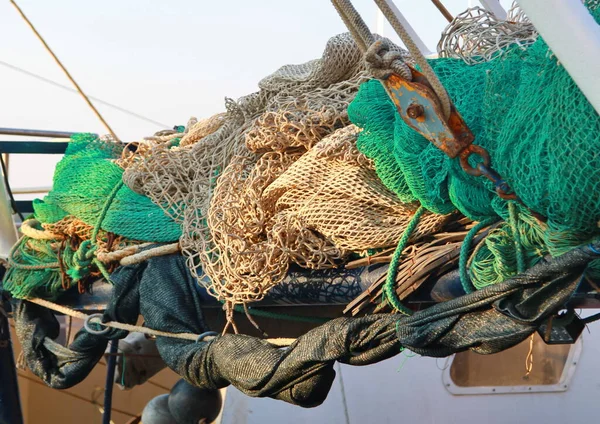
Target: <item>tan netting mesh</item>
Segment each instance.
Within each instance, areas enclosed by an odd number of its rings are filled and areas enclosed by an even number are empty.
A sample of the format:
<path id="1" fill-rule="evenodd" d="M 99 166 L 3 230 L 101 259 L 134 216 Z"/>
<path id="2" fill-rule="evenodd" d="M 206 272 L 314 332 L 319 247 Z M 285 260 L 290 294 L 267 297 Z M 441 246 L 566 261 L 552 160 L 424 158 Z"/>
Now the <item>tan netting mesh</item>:
<path id="1" fill-rule="evenodd" d="M 137 150 L 126 154 L 120 163 L 125 169 L 124 180 L 129 187 L 149 197 L 184 225 L 180 243 L 191 271 L 218 298 L 235 304 L 260 300 L 268 290 L 284 278 L 292 262 L 313 270 L 339 266 L 352 253 L 396 244 L 417 206 L 404 204 L 380 182 L 370 161 L 355 148 L 357 128 L 350 125 L 346 111 L 360 84 L 368 79 L 361 53 L 347 33 L 330 39 L 321 58 L 304 64 L 286 66 L 259 82 L 260 91 L 236 101 L 226 100 L 227 113 L 199 122 L 191 121 L 182 134 L 170 133 L 147 139 L 137 145 Z M 427 215 L 412 237 L 416 239 L 439 229 L 446 217 Z"/>
<path id="2" fill-rule="evenodd" d="M 209 209 L 206 237 L 195 241 L 194 251 L 199 252 L 203 270 L 212 280 L 212 290 L 222 298 L 237 303 L 260 300 L 270 287 L 280 282 L 286 276 L 290 262 L 294 262 L 306 268 L 324 269 L 338 266 L 350 253 L 394 245 L 398 242 L 417 206 L 404 204 L 391 192 L 385 188 L 377 176 L 370 161 L 355 148 L 358 129 L 350 125 L 327 136 L 306 153 L 267 152 L 256 161 L 245 157 L 235 157 L 218 180 Z M 416 239 L 438 230 L 447 217 L 427 214 L 411 238 Z"/>
<path id="3" fill-rule="evenodd" d="M 70 239 L 78 243 L 78 242 L 91 239 L 93 233 L 94 227 L 73 216 L 70 215 L 52 224 L 46 223 L 41 224 L 42 228 L 47 232 L 66 239 Z M 110 252 L 122 249 L 128 246 L 134 245 L 140 243 L 100 230 L 97 239 L 97 253 L 101 255 Z"/>

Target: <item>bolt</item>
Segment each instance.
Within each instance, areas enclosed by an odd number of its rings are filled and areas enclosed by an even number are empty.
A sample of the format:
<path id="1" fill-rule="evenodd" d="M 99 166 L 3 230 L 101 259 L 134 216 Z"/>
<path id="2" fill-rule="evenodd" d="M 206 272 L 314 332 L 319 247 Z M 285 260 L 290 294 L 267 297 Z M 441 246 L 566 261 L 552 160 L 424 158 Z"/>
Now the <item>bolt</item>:
<path id="1" fill-rule="evenodd" d="M 416 119 L 424 114 L 424 108 L 422 105 L 415 103 L 410 104 L 407 109 L 407 114 L 410 118 L 415 119 Z"/>

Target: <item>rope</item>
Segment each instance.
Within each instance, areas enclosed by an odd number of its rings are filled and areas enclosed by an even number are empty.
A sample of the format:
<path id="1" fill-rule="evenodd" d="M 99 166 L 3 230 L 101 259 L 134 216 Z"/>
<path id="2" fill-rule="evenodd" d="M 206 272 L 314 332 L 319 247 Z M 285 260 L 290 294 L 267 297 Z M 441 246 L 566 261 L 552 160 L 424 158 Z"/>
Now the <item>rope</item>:
<path id="1" fill-rule="evenodd" d="M 23 270 L 43 270 L 49 268 L 59 268 L 60 266 L 59 262 L 45 263 L 41 263 L 38 265 L 28 265 L 19 263 L 14 260 L 14 258 L 16 251 L 22 249 L 22 247 L 28 240 L 22 237 L 11 249 L 8 256 L 7 261 L 10 267 L 13 268 Z"/>
<path id="2" fill-rule="evenodd" d="M 402 55 L 396 51 L 390 51 L 389 46 L 385 40 L 377 40 L 377 42 L 358 12 L 353 6 L 350 0 L 332 0 L 332 3 L 353 37 L 358 46 L 364 55 L 367 62 L 371 67 L 371 73 L 378 78 L 382 77 L 391 71 L 397 73 L 407 80 L 412 80 L 412 73 L 410 69 L 402 59 Z"/>
<path id="3" fill-rule="evenodd" d="M 466 294 L 471 293 L 476 290 L 468 274 L 468 265 L 469 251 L 470 251 L 473 239 L 480 230 L 491 225 L 498 220 L 494 218 L 490 218 L 476 224 L 466 235 L 461 246 L 459 264 L 460 282 Z"/>
<path id="4" fill-rule="evenodd" d="M 137 245 L 127 246 L 122 249 L 109 252 L 98 252 L 97 257 L 101 262 L 106 263 L 120 261 L 126 257 L 138 253 L 140 249 L 154 244 L 150 242 Z"/>
<path id="5" fill-rule="evenodd" d="M 436 7 L 445 18 L 450 24 L 455 19 L 452 15 L 443 4 L 440 0 L 432 0 L 432 1 Z"/>
<path id="6" fill-rule="evenodd" d="M 37 219 L 28 219 L 21 223 L 20 229 L 21 233 L 28 237 L 38 240 L 59 240 L 64 238 L 64 236 L 57 234 L 51 232 L 47 230 L 41 230 L 36 228 L 40 223 Z"/>
<path id="7" fill-rule="evenodd" d="M 97 323 L 103 326 L 130 332 L 137 332 L 156 337 L 167 337 L 185 340 L 194 341 L 198 340 L 199 334 L 189 333 L 174 333 L 157 330 L 145 327 L 127 324 L 114 321 Z M 47 308 L 65 315 L 84 320 L 90 319 L 90 315 L 72 309 L 49 301 L 37 298 L 26 299 L 28 301 Z M 284 338 L 273 338 L 269 339 L 265 339 L 268 343 L 278 347 L 285 347 L 291 345 L 296 339 Z M 209 341 L 215 338 L 211 336 L 203 337 L 203 340 Z"/>
<path id="8" fill-rule="evenodd" d="M 525 255 L 523 251 L 523 247 L 521 243 L 520 235 L 517 223 L 518 221 L 518 210 L 515 202 L 508 202 L 509 216 L 509 224 L 511 228 L 514 242 L 517 260 L 517 269 L 518 273 L 524 272 L 526 268 Z"/>
<path id="9" fill-rule="evenodd" d="M 417 226 L 421 217 L 426 210 L 423 206 L 420 206 L 413 216 L 401 238 L 396 249 L 395 250 L 389 266 L 385 284 L 383 288 L 384 295 L 394 308 L 405 315 L 413 315 L 412 311 L 401 303 L 395 291 L 395 282 L 398 270 L 399 263 L 402 253 L 406 246 L 413 232 Z"/>
<path id="10" fill-rule="evenodd" d="M 412 39 L 410 35 L 406 30 L 393 11 L 386 0 L 375 0 L 375 2 L 407 48 L 415 62 L 419 65 L 420 69 L 428 80 L 439 99 L 441 103 L 442 110 L 446 119 L 449 118 L 451 111 L 451 101 L 446 90 L 422 53 Z"/>
<path id="11" fill-rule="evenodd" d="M 358 12 L 353 6 L 350 0 L 332 0 L 332 3 L 345 24 L 349 30 L 362 53 L 365 54 L 368 48 L 373 44 L 375 40 L 368 27 Z"/>
<path id="12" fill-rule="evenodd" d="M 99 217 L 96 225 L 92 233 L 91 239 L 94 244 L 96 243 L 96 240 L 102 224 L 111 205 L 118 192 L 124 184 L 122 180 L 115 185 L 109 196 L 105 202 L 102 210 Z"/>
<path id="13" fill-rule="evenodd" d="M 120 265 L 124 266 L 136 264 L 144 261 L 150 258 L 160 256 L 176 253 L 180 250 L 179 243 L 177 242 L 175 243 L 159 246 L 155 248 L 150 249 L 125 257 L 120 260 Z M 143 245 L 139 245 L 140 248 Z"/>
<path id="14" fill-rule="evenodd" d="M 80 280 L 89 274 L 89 270 L 92 263 L 97 267 L 106 281 L 112 284 L 109 273 L 105 266 L 95 255 L 97 248 L 97 238 L 103 221 L 115 197 L 124 184 L 121 180 L 112 190 L 105 202 L 92 233 L 90 240 L 83 241 L 79 247 L 75 255 L 75 267 L 71 269 L 67 272 L 75 282 Z"/>
<path id="15" fill-rule="evenodd" d="M 84 92 L 71 75 L 49 46 L 44 39 L 14 0 L 10 0 L 10 1 L 24 20 L 44 46 L 68 78 L 96 115 L 112 136 L 114 139 L 118 140 L 118 138 L 112 129 Z"/>

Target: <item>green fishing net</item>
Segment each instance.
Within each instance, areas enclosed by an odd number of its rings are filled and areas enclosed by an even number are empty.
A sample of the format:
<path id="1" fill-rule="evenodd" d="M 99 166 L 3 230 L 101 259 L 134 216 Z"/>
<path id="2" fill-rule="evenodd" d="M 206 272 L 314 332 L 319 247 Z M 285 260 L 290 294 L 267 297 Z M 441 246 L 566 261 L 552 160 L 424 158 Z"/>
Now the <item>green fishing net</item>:
<path id="1" fill-rule="evenodd" d="M 92 226 L 97 225 L 101 212 L 115 187 L 122 182 L 123 170 L 112 160 L 120 156 L 123 146 L 110 142 L 104 142 L 89 134 L 80 134 L 73 137 L 62 160 L 58 163 L 55 171 L 53 189 L 43 200 L 34 201 L 35 218 L 44 223 L 54 223 L 68 215 L 72 215 Z M 164 213 L 161 208 L 146 197 L 134 192 L 122 184 L 108 206 L 107 212 L 101 223 L 101 229 L 135 240 L 159 242 L 177 241 L 181 234 L 181 227 Z"/>
<path id="2" fill-rule="evenodd" d="M 527 48 L 513 47 L 498 58 L 484 63 L 469 65 L 458 59 L 443 58 L 430 60 L 430 64 L 446 88 L 455 105 L 475 135 L 475 144 L 484 147 L 490 154 L 493 168 L 503 177 L 527 207 L 519 208 L 522 218 L 516 229 L 495 234 L 495 242 L 489 240 L 470 268 L 475 271 L 476 287 L 502 280 L 516 272 L 514 253 L 514 231 L 519 231 L 529 266 L 544 254 L 559 255 L 599 234 L 600 206 L 600 117 L 541 38 Z M 364 84 L 348 109 L 350 120 L 363 129 L 357 144 L 359 150 L 375 161 L 377 172 L 382 181 L 404 201 L 420 201 L 423 206 L 436 213 L 448 213 L 456 209 L 475 221 L 493 218 L 508 219 L 507 203 L 496 195 L 492 183 L 483 178 L 469 176 L 461 168 L 458 160 L 451 159 L 411 128 L 400 118 L 379 81 L 372 80 Z M 494 274 L 479 281 L 477 270 L 488 269 L 491 263 Z M 528 208 L 548 218 L 546 223 L 529 218 Z M 596 3 L 590 3 L 589 8 L 596 21 L 600 21 L 600 9 Z"/>
<path id="3" fill-rule="evenodd" d="M 162 209 L 148 198 L 134 192 L 122 183 L 123 170 L 113 161 L 121 156 L 123 148 L 121 144 L 102 141 L 92 134 L 78 134 L 73 137 L 62 160 L 56 165 L 53 188 L 43 200 L 34 201 L 34 216 L 40 223 L 55 223 L 70 215 L 89 225 L 131 240 L 159 242 L 177 241 L 181 234 L 181 227 L 163 213 Z M 77 247 L 66 241 L 42 239 L 38 240 L 24 236 L 13 249 L 8 259 L 9 267 L 0 288 L 8 291 L 16 298 L 40 297 L 53 300 L 72 287 L 72 283 L 77 283 L 100 271 L 106 271 L 102 264 L 94 260 L 95 241 L 85 240 Z"/>

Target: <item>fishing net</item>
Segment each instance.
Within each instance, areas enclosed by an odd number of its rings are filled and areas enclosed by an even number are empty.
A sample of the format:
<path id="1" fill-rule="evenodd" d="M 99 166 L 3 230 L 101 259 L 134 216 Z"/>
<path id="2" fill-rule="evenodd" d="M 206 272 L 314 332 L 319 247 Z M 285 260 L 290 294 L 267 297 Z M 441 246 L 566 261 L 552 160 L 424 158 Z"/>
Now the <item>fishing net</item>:
<path id="1" fill-rule="evenodd" d="M 145 142 L 142 148 L 126 155 L 124 180 L 129 187 L 150 197 L 183 227 L 181 246 L 193 275 L 207 284 L 210 292 L 222 300 L 238 303 L 262 299 L 266 292 L 285 277 L 292 262 L 309 269 L 326 269 L 338 266 L 353 253 L 396 244 L 418 204 L 406 205 L 382 185 L 368 160 L 353 147 L 358 130 L 349 123 L 346 110 L 361 84 L 368 79 L 361 53 L 347 33 L 331 38 L 321 58 L 301 65 L 286 65 L 259 83 L 260 91 L 234 102 L 226 101 L 227 113 L 216 117 L 218 125 L 203 125 L 210 130 L 193 137 L 194 144 L 186 143 L 196 131 L 190 128 L 178 145 L 171 141 Z M 430 213 L 413 236 L 417 238 L 438 228 L 444 218 Z"/>
<path id="2" fill-rule="evenodd" d="M 516 4 L 509 10 L 507 20 L 500 20 L 492 13 L 479 7 L 470 8 L 455 17 L 453 21 L 446 27 L 438 44 L 437 49 L 439 57 L 458 58 L 469 64 L 483 63 L 500 56 L 506 52 L 507 48 L 515 45 L 524 48 L 536 41 L 537 35 L 535 28 Z"/>
<path id="3" fill-rule="evenodd" d="M 77 287 L 82 293 L 93 279 L 102 276 L 106 277 L 115 267 L 115 258 L 109 254 L 138 244 L 142 241 L 164 242 L 177 240 L 181 234 L 180 226 L 163 213 L 161 209 L 146 197 L 134 192 L 122 184 L 123 169 L 114 162 L 122 155 L 123 145 L 108 139 L 101 139 L 89 134 L 81 134 L 73 137 L 62 160 L 56 166 L 53 188 L 44 199 L 33 201 L 35 219 L 24 222 L 20 230 L 25 236 L 13 247 L 8 259 L 9 268 L 4 278 L 3 287 L 17 298 L 39 297 L 55 299 L 73 286 Z"/>
<path id="4" fill-rule="evenodd" d="M 236 100 L 226 99 L 226 112 L 165 131 L 125 146 L 106 139 L 76 138 L 56 171 L 55 188 L 43 202 L 36 202 L 36 216 L 45 227 L 59 223 L 58 231 L 71 237 L 92 237 L 78 232 L 82 223 L 129 240 L 178 241 L 192 273 L 215 297 L 233 304 L 259 300 L 286 276 L 292 263 L 308 269 L 334 269 L 353 257 L 398 244 L 420 204 L 428 209 L 408 241 L 413 243 L 440 230 L 455 209 L 474 221 L 506 220 L 479 245 L 469 261 L 470 276 L 477 289 L 515 275 L 521 265 L 530 267 L 546 254 L 558 255 L 596 235 L 600 211 L 595 190 L 599 118 L 521 12 L 512 9 L 509 22 L 501 22 L 476 8 L 458 17 L 447 29 L 441 45 L 447 57 L 429 61 L 480 144 L 491 153 L 493 165 L 528 207 L 511 206 L 497 196 L 490 182 L 467 175 L 460 167 L 403 122 L 378 81 L 369 79 L 361 53 L 347 33 L 331 38 L 321 58 L 301 65 L 286 65 L 259 83 L 260 91 Z M 75 218 L 78 224 L 71 229 L 59 225 Z M 597 3 L 587 3 L 595 17 L 599 17 Z M 542 223 L 531 212 L 547 217 Z"/>
<path id="5" fill-rule="evenodd" d="M 369 160 L 358 152 L 354 144 L 357 134 L 356 126 L 348 126 L 324 138 L 305 154 L 273 152 L 264 153 L 256 163 L 241 157 L 233 160 L 218 180 L 212 199 L 206 225 L 213 248 L 207 250 L 208 242 L 195 248 L 201 255 L 202 268 L 212 281 L 211 289 L 222 298 L 238 303 L 260 300 L 268 290 L 284 278 L 291 262 L 310 269 L 324 269 L 336 267 L 352 253 L 394 245 L 401 238 L 417 206 L 404 204 L 380 182 Z M 415 239 L 439 230 L 446 217 L 428 214 L 411 236 Z"/>
<path id="6" fill-rule="evenodd" d="M 63 159 L 57 164 L 54 176 L 53 189 L 43 200 L 36 200 L 33 205 L 36 218 L 43 223 L 52 224 L 68 216 L 74 216 L 89 226 L 96 226 L 102 214 L 103 208 L 107 207 L 100 224 L 101 229 L 130 239 L 160 242 L 175 241 L 181 236 L 181 228 L 147 197 L 138 194 L 121 184 L 123 171 L 114 161 L 121 155 L 123 147 L 119 144 L 100 140 L 90 134 L 83 134 L 74 137 L 70 143 Z"/>
<path id="7" fill-rule="evenodd" d="M 514 45 L 505 49 L 501 55 L 490 61 L 469 65 L 458 59 L 446 58 L 430 60 L 431 65 L 448 91 L 456 106 L 476 137 L 475 143 L 485 148 L 491 155 L 492 165 L 528 207 L 518 209 L 519 223 L 511 226 L 512 236 L 500 237 L 507 246 L 525 232 L 524 247 L 533 261 L 545 252 L 556 255 L 583 243 L 599 233 L 600 201 L 598 186 L 600 179 L 599 137 L 600 117 L 553 55 L 543 39 L 539 38 L 526 49 Z M 467 175 L 456 160 L 451 159 L 404 123 L 397 114 L 384 89 L 377 80 L 364 83 L 348 110 L 351 121 L 363 129 L 357 142 L 358 149 L 374 161 L 377 173 L 387 187 L 405 201 L 419 201 L 430 211 L 445 214 L 457 209 L 469 218 L 477 221 L 509 218 L 508 204 L 494 193 L 493 185 L 489 181 Z M 472 268 L 492 270 L 496 275 L 482 278 L 480 286 L 496 281 L 501 281 L 514 274 L 516 267 L 513 248 L 512 258 L 507 254 L 503 256 L 511 265 L 488 266 L 493 255 L 482 250 L 472 262 Z M 596 20 L 600 20 L 599 2 L 588 2 L 589 9 Z M 547 222 L 526 219 L 529 209 L 547 218 Z"/>
<path id="8" fill-rule="evenodd" d="M 12 296 L 18 298 L 39 297 L 49 299 L 55 299 L 75 285 L 81 294 L 88 288 L 89 283 L 102 276 L 101 267 L 108 273 L 115 269 L 116 264 L 110 255 L 132 246 L 136 246 L 139 242 L 101 230 L 94 236 L 94 227 L 70 215 L 54 223 L 43 224 L 32 218 L 22 224 L 21 231 L 24 235 L 13 248 L 8 258 L 9 266 L 3 282 L 3 288 L 11 292 Z M 85 253 L 92 252 L 94 256 L 107 265 L 94 266 L 92 256 Z"/>
<path id="9" fill-rule="evenodd" d="M 266 111 L 268 105 L 274 106 L 282 98 L 287 101 L 291 97 L 342 81 L 359 72 L 363 67 L 360 52 L 348 34 L 341 34 L 329 40 L 322 58 L 300 65 L 287 65 L 259 83 L 260 91 L 243 97 L 237 101 L 226 99 L 226 113 L 220 117 L 220 126 L 213 132 L 188 145 L 186 139 L 181 147 L 174 147 L 163 143 L 153 146 L 145 153 L 140 154 L 134 162 L 125 170 L 124 181 L 132 189 L 151 198 L 155 203 L 163 206 L 167 214 L 181 224 L 184 220 L 184 212 L 187 206 L 193 209 L 198 209 L 202 220 L 207 211 L 212 188 L 217 177 L 235 155 L 248 153 L 245 143 L 245 136 L 256 118 Z M 193 219 L 194 213 L 188 213 L 188 221 Z M 187 223 L 185 227 L 196 226 L 192 223 Z"/>

